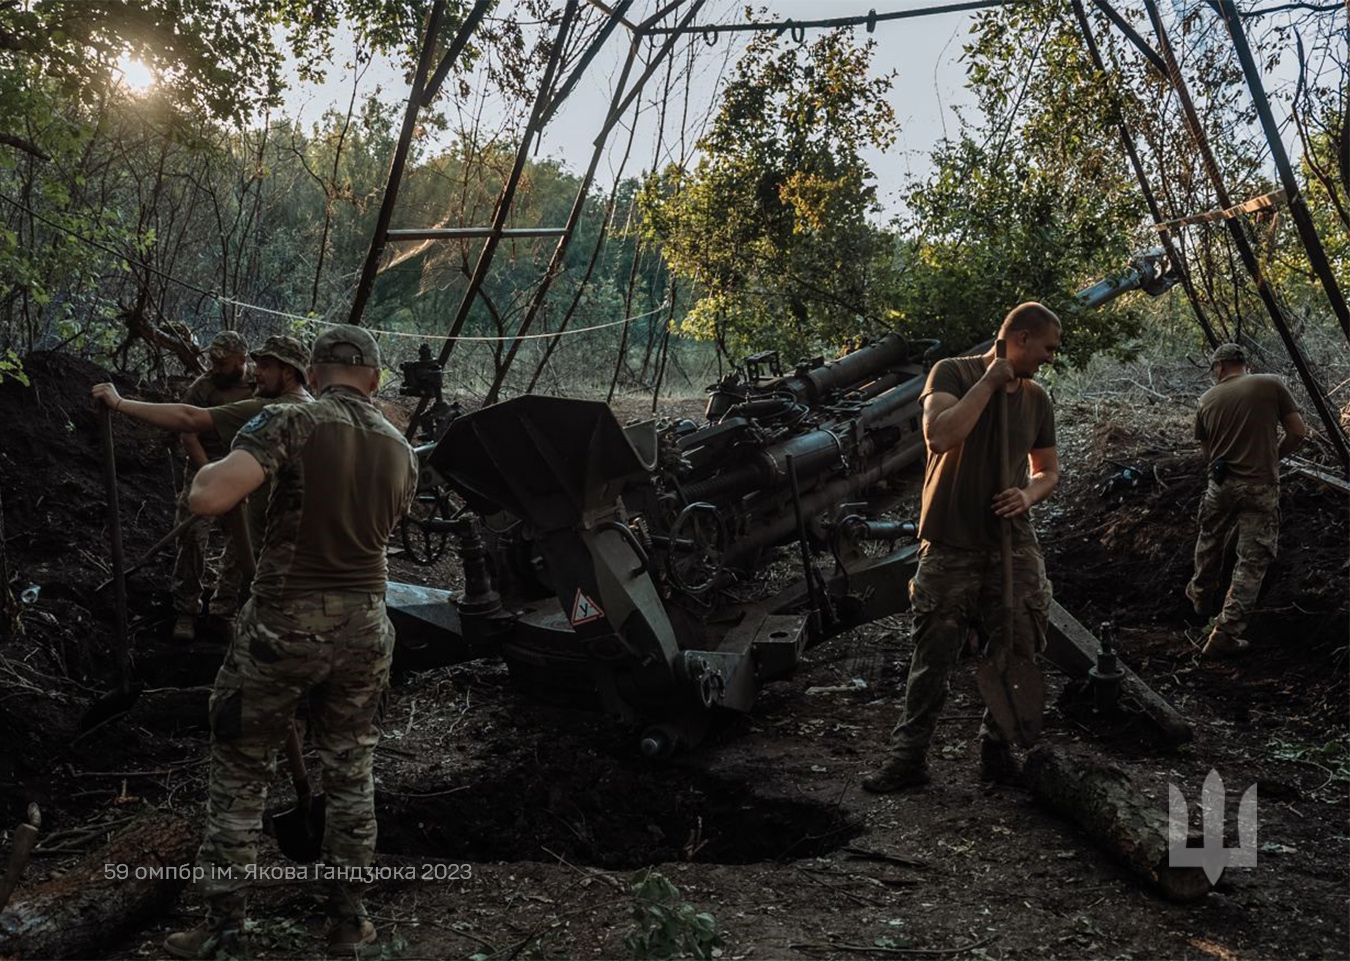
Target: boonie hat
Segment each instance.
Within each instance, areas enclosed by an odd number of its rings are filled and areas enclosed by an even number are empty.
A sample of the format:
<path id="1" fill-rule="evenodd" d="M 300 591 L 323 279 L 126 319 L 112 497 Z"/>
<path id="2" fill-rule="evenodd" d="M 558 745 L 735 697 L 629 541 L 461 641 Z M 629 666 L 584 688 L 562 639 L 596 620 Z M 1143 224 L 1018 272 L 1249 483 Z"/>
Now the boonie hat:
<path id="1" fill-rule="evenodd" d="M 261 347 L 253 351 L 250 355 L 255 361 L 263 357 L 270 357 L 295 369 L 302 378 L 309 363 L 308 353 L 302 344 L 294 337 L 286 335 L 273 335 L 266 338 Z"/>
<path id="2" fill-rule="evenodd" d="M 1245 353 L 1242 347 L 1233 343 L 1225 343 L 1216 348 L 1212 354 L 1210 360 L 1211 367 L 1220 363 L 1237 362 L 1245 362 Z"/>
<path id="3" fill-rule="evenodd" d="M 231 356 L 242 356 L 248 353 L 247 344 L 243 336 L 236 331 L 230 330 L 221 330 L 213 337 L 208 346 L 208 350 L 211 357 L 219 359 L 224 359 Z"/>
<path id="4" fill-rule="evenodd" d="M 368 330 L 354 325 L 339 325 L 321 332 L 314 341 L 310 358 L 311 365 L 328 364 L 338 364 L 379 368 L 381 361 L 378 344 Z"/>

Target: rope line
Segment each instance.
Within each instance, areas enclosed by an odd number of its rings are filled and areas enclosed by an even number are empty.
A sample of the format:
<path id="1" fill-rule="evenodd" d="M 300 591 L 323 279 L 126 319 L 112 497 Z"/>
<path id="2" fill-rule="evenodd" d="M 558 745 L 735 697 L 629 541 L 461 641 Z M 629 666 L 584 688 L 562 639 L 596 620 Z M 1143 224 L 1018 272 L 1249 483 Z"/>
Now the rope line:
<path id="1" fill-rule="evenodd" d="M 249 303 L 202 287 L 169 274 L 147 263 L 130 258 L 110 245 L 83 235 L 38 213 L 19 201 L 0 192 L 0 198 L 39 221 L 84 243 L 158 276 L 165 280 L 213 299 L 220 303 L 305 324 L 318 324 L 326 326 L 340 326 L 339 322 L 326 320 L 320 317 L 302 315 Z M 655 314 L 669 306 L 669 298 L 651 310 L 615 321 L 562 331 L 531 334 L 520 336 L 456 336 L 416 333 L 370 328 L 365 328 L 374 334 L 434 341 L 497 342 L 557 338 L 625 325 Z"/>

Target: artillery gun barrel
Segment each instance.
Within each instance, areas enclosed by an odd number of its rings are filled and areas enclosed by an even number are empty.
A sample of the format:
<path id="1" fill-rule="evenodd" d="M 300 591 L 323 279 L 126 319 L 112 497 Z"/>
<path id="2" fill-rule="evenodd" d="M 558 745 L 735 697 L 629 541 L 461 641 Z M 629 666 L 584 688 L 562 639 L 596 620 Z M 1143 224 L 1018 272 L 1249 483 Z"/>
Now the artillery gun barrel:
<path id="1" fill-rule="evenodd" d="M 917 400 L 923 389 L 923 377 L 913 377 L 875 397 L 850 415 L 834 418 L 818 429 L 784 439 L 756 453 L 749 462 L 709 478 L 682 486 L 685 502 L 705 501 L 718 502 L 756 491 L 769 492 L 788 484 L 787 457 L 792 456 L 800 481 L 810 484 L 819 475 L 857 457 L 868 458 L 877 453 L 878 443 L 890 443 L 889 431 L 882 433 L 886 421 Z M 859 441 L 859 427 L 872 433 Z"/>
<path id="2" fill-rule="evenodd" d="M 889 368 L 905 360 L 908 352 L 907 342 L 899 334 L 891 333 L 868 345 L 810 370 L 785 376 L 771 386 L 789 392 L 801 402 L 814 406 L 831 393 L 862 386 Z"/>

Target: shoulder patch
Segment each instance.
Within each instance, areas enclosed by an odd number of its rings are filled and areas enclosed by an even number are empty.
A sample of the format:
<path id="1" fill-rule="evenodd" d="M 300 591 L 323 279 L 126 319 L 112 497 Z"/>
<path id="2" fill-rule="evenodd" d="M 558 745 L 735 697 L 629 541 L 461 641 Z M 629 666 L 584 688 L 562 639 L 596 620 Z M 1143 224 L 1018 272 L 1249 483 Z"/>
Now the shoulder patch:
<path id="1" fill-rule="evenodd" d="M 239 434 L 251 434 L 263 428 L 272 418 L 275 415 L 276 411 L 274 406 L 263 407 L 263 409 L 239 429 Z"/>

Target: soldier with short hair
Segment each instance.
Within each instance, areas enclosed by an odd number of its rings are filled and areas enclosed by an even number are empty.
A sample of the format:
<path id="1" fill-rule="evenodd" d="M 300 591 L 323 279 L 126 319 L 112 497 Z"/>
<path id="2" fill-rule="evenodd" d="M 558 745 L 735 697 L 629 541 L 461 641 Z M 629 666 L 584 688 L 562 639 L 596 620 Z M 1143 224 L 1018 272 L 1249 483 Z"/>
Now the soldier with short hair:
<path id="1" fill-rule="evenodd" d="M 933 366 L 921 398 L 927 457 L 921 504 L 919 565 L 908 586 L 914 618 L 913 647 L 902 716 L 892 733 L 883 764 L 862 779 L 863 788 L 881 794 L 926 784 L 930 779 L 926 758 L 948 691 L 948 677 L 973 624 L 983 624 L 990 656 L 1007 644 L 1014 655 L 1031 659 L 1044 648 L 1052 590 L 1028 512 L 1053 492 L 1059 477 L 1053 411 L 1048 393 L 1031 379 L 1042 365 L 1053 360 L 1059 348 L 1061 324 L 1057 316 L 1039 303 L 1023 303 L 1004 317 L 998 336 L 1007 343 L 1007 359 L 999 359 L 993 346 L 983 355 L 943 359 Z M 981 778 L 988 781 L 1010 780 L 1016 770 L 1007 737 L 986 710 L 981 728 Z M 1017 602 L 1012 639 L 1004 638 L 1001 611 L 1001 524 L 1006 518 L 1012 524 L 1014 594 Z M 998 490 L 999 438 L 993 400 L 1001 390 L 1007 393 L 1010 488 Z"/>
<path id="2" fill-rule="evenodd" d="M 209 609 L 211 615 L 232 617 L 242 600 L 241 594 L 245 589 L 233 539 L 226 535 L 224 553 L 215 565 L 208 557 L 210 525 L 199 521 L 190 526 L 179 538 L 172 577 L 172 594 L 176 617 L 173 629 L 174 640 L 188 641 L 194 639 L 196 619 L 201 611 L 201 599 L 208 577 L 215 581 Z M 247 342 L 238 332 L 223 329 L 213 337 L 208 347 L 210 369 L 196 378 L 182 396 L 182 403 L 195 407 L 212 408 L 253 396 L 254 384 L 248 365 Z M 224 457 L 229 447 L 213 429 L 181 434 L 180 441 L 187 455 L 184 478 L 176 504 L 175 525 L 188 518 L 187 495 L 196 472 L 201 466 Z"/>
<path id="3" fill-rule="evenodd" d="M 1255 606 L 1266 570 L 1276 555 L 1279 526 L 1279 461 L 1302 445 L 1308 431 L 1290 391 L 1278 376 L 1249 373 L 1244 348 L 1232 343 L 1220 345 L 1211 355 L 1211 372 L 1216 384 L 1200 397 L 1194 429 L 1210 475 L 1199 509 L 1194 574 L 1185 591 L 1199 616 L 1215 616 L 1222 585 L 1220 581 L 1226 543 L 1235 530 L 1237 557 L 1230 584 L 1202 654 L 1218 658 L 1246 651 L 1250 643 L 1241 637 Z"/>
<path id="4" fill-rule="evenodd" d="M 198 473 L 189 501 L 195 513 L 222 514 L 270 480 L 273 486 L 257 574 L 211 696 L 211 762 L 207 826 L 198 856 L 208 917 L 196 928 L 170 935 L 164 945 L 175 957 L 196 957 L 237 947 L 245 916 L 245 868 L 255 862 L 267 786 L 297 706 L 305 698 L 322 765 L 327 804 L 322 862 L 345 870 L 330 891 L 330 951 L 349 953 L 376 937 L 361 901 L 360 870 L 372 864 L 376 834 L 372 765 L 378 734 L 374 722 L 380 696 L 387 686 L 395 635 L 385 611 L 388 538 L 416 494 L 417 466 L 413 450 L 370 399 L 379 383 L 380 351 L 369 331 L 344 325 L 322 333 L 314 342 L 309 376 L 319 398 L 311 404 L 267 407 L 240 429 L 228 457 Z"/>
<path id="5" fill-rule="evenodd" d="M 222 456 L 241 427 L 266 407 L 277 404 L 306 403 L 314 400 L 304 386 L 309 353 L 294 336 L 274 335 L 266 338 L 263 345 L 249 354 L 255 365 L 254 396 L 215 406 L 199 406 L 187 403 L 161 403 L 137 401 L 122 398 L 112 383 L 97 384 L 91 389 L 95 402 L 102 401 L 115 411 L 156 426 L 186 435 L 214 434 L 222 448 Z M 239 542 L 247 535 L 251 541 L 251 548 L 255 555 L 262 541 L 266 492 L 249 502 L 243 529 L 227 527 L 227 543 L 234 542 L 229 559 L 233 568 L 224 575 L 238 581 L 233 607 L 213 606 L 213 612 L 229 625 L 244 598 L 238 596 L 247 586 L 243 581 L 243 565 L 236 559 L 246 548 Z M 181 633 L 175 623 L 174 639 L 191 640 L 194 633 Z"/>

